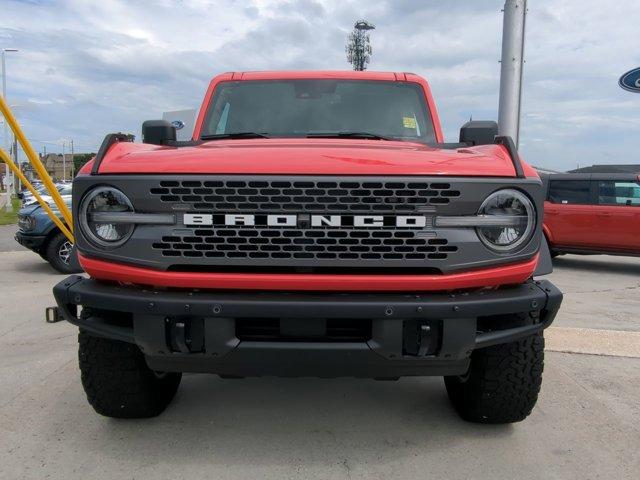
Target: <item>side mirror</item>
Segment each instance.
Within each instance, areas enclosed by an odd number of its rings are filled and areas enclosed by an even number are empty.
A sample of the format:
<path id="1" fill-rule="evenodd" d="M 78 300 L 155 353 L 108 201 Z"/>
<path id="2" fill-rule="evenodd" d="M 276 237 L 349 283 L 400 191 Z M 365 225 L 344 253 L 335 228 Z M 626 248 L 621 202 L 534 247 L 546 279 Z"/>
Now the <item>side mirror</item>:
<path id="1" fill-rule="evenodd" d="M 142 139 L 143 143 L 159 145 L 165 145 L 176 141 L 176 128 L 167 121 L 165 120 L 148 120 L 142 123 Z"/>
<path id="2" fill-rule="evenodd" d="M 486 145 L 495 143 L 495 138 L 498 134 L 498 124 L 494 121 L 469 121 L 462 126 L 460 130 L 460 143 L 465 143 L 471 145 Z"/>

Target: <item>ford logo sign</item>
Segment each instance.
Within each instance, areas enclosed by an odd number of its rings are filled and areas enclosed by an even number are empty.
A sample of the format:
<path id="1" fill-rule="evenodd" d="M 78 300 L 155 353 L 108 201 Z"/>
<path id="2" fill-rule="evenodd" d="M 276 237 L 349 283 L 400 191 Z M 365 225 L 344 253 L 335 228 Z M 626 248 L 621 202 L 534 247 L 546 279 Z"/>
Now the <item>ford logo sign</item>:
<path id="1" fill-rule="evenodd" d="M 171 122 L 171 125 L 177 130 L 179 130 L 185 127 L 185 123 L 181 120 L 175 120 Z"/>
<path id="2" fill-rule="evenodd" d="M 622 75 L 619 81 L 619 86 L 624 89 L 629 91 L 634 92 L 640 93 L 640 67 L 629 71 Z"/>

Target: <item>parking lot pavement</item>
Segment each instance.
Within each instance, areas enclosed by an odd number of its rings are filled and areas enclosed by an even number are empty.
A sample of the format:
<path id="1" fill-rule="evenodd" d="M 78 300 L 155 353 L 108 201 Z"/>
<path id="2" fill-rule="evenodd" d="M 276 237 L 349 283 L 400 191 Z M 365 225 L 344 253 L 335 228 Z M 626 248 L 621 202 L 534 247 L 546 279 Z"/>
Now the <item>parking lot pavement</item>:
<path id="1" fill-rule="evenodd" d="M 0 225 L 0 252 L 20 251 L 22 250 L 26 251 L 27 249 L 18 244 L 14 239 L 14 235 L 17 229 L 16 225 Z"/>
<path id="2" fill-rule="evenodd" d="M 409 378 L 394 382 L 346 379 L 272 379 L 223 380 L 208 375 L 186 375 L 174 402 L 162 416 L 151 420 L 120 421 L 98 417 L 86 403 L 77 368 L 76 329 L 65 322 L 50 325 L 44 322 L 44 307 L 52 305 L 51 286 L 63 278 L 31 251 L 0 252 L 0 478 L 94 478 L 214 478 L 218 479 L 349 478 L 488 478 L 635 479 L 640 468 L 637 446 L 640 439 L 640 359 L 548 352 L 540 402 L 528 420 L 511 426 L 478 426 L 459 420 L 448 403 L 441 378 Z M 553 279 L 567 292 L 567 301 L 557 321 L 557 325 L 637 330 L 637 320 L 631 312 L 640 264 L 633 259 L 567 257 L 559 262 Z M 593 318 L 596 306 L 604 315 Z M 607 315 L 618 307 L 618 315 Z"/>
<path id="3" fill-rule="evenodd" d="M 564 294 L 564 301 L 556 325 L 566 327 L 576 327 L 600 329 L 640 331 L 640 268 L 640 258 L 607 256 L 603 255 L 589 256 L 566 255 L 558 257 L 554 260 L 554 272 L 546 277 L 555 283 Z"/>

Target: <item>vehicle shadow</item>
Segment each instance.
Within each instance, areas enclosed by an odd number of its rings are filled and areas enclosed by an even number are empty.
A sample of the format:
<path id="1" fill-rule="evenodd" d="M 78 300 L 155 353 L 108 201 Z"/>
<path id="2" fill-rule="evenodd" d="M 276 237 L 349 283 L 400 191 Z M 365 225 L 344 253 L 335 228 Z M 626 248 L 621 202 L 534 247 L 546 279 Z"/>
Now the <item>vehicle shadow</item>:
<path id="1" fill-rule="evenodd" d="M 22 271 L 25 273 L 32 273 L 40 275 L 57 276 L 65 275 L 57 271 L 50 265 L 44 260 L 40 260 L 39 258 L 34 258 L 34 261 L 28 263 L 26 262 L 21 265 Z"/>
<path id="2" fill-rule="evenodd" d="M 554 268 L 557 267 L 579 271 L 599 272 L 624 274 L 636 276 L 640 275 L 640 259 L 635 257 L 625 257 L 603 256 L 592 257 L 586 256 L 573 256 L 559 256 L 553 260 Z"/>
<path id="3" fill-rule="evenodd" d="M 176 399 L 164 414 L 156 419 L 128 421 L 110 420 L 103 423 L 98 437 L 105 442 L 102 452 L 107 455 L 119 455 L 113 448 L 115 442 L 143 449 L 148 461 L 164 462 L 167 457 L 186 466 L 203 458 L 207 454 L 215 457 L 217 466 L 237 467 L 250 465 L 267 466 L 298 462 L 308 465 L 330 465 L 356 458 L 359 463 L 377 464 L 430 452 L 444 451 L 461 441 L 508 437 L 514 432 L 512 426 L 472 425 L 459 419 L 449 404 L 442 380 L 438 378 L 408 378 L 393 382 L 358 379 L 294 379 L 260 378 L 237 380 L 223 380 L 209 375 L 185 375 Z"/>
<path id="4" fill-rule="evenodd" d="M 42 259 L 35 253 L 33 253 L 33 257 L 20 262 L 16 267 L 21 273 L 26 274 L 32 274 L 54 276 L 61 276 L 66 275 L 56 271 L 49 263 Z"/>

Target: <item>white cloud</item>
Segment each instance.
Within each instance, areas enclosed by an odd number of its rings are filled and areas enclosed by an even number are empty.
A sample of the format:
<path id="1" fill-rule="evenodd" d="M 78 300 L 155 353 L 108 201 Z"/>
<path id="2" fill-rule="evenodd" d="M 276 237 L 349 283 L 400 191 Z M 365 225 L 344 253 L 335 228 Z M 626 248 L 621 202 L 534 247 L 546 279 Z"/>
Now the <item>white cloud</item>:
<path id="1" fill-rule="evenodd" d="M 210 77 L 223 71 L 273 69 L 347 69 L 344 51 L 345 38 L 355 19 L 366 18 L 378 26 L 372 34 L 374 52 L 370 69 L 415 72 L 430 79 L 448 139 L 455 140 L 459 126 L 472 115 L 475 119 L 497 117 L 502 0 L 398 0 L 362 2 L 350 0 L 236 0 L 220 1 L 196 0 L 145 2 L 110 0 L 91 2 L 76 0 L 50 2 L 1 0 L 0 47 L 19 47 L 20 53 L 7 55 L 9 102 L 28 106 L 19 113 L 26 131 L 32 139 L 73 138 L 80 149 L 95 151 L 105 133 L 113 131 L 138 131 L 142 120 L 158 117 L 163 111 L 198 106 Z M 592 0 L 538 0 L 529 2 L 522 130 L 522 152 L 531 163 L 554 168 L 572 168 L 578 163 L 639 162 L 634 147 L 640 121 L 639 96 L 619 89 L 617 79 L 624 72 L 640 64 L 640 55 L 635 51 L 637 14 L 634 0 L 607 2 Z"/>

